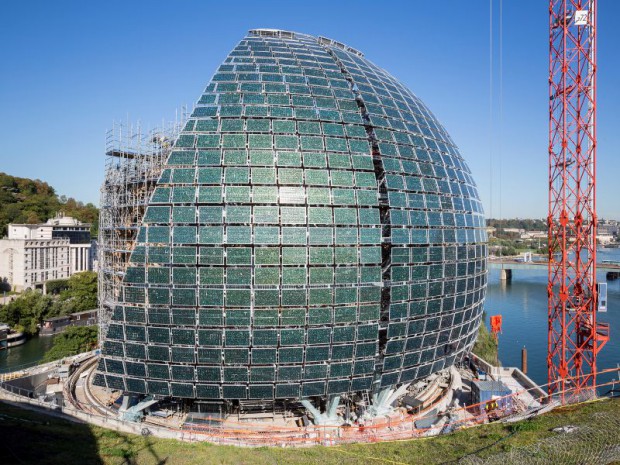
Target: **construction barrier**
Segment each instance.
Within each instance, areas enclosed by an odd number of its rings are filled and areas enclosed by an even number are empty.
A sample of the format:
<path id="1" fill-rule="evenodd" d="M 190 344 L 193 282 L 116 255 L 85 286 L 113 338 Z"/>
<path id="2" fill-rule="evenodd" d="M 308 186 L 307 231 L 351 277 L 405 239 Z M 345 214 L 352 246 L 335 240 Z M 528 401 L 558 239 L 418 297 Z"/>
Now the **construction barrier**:
<path id="1" fill-rule="evenodd" d="M 544 396 L 532 396 L 530 392 L 539 392 L 546 384 L 523 390 L 493 399 L 496 405 L 491 412 L 486 411 L 484 402 L 461 407 L 448 409 L 439 415 L 432 412 L 444 398 L 440 398 L 417 414 L 409 414 L 401 410 L 391 416 L 379 417 L 362 425 L 345 426 L 313 425 L 302 427 L 273 425 L 266 422 L 239 422 L 232 425 L 222 418 L 204 418 L 207 423 L 186 423 L 173 427 L 166 427 L 145 422 L 137 423 L 119 420 L 116 415 L 103 415 L 91 405 L 87 405 L 74 399 L 62 406 L 54 406 L 30 397 L 31 393 L 13 392 L 12 386 L 0 382 L 0 387 L 5 390 L 2 397 L 9 400 L 44 407 L 90 423 L 120 431 L 142 434 L 152 434 L 159 437 L 174 438 L 186 441 L 200 441 L 249 447 L 277 446 L 296 447 L 319 445 L 336 445 L 353 443 L 390 441 L 432 436 L 494 421 L 515 421 L 568 404 L 575 404 L 596 398 L 596 390 L 614 391 L 618 380 L 597 385 L 590 392 L 578 394 L 566 389 L 564 404 Z M 430 427 L 416 427 L 421 420 L 433 420 Z M 600 374 L 618 372 L 615 368 L 598 372 Z M 524 393 L 528 393 L 529 403 L 524 402 Z M 503 408 L 498 405 L 509 406 Z"/>

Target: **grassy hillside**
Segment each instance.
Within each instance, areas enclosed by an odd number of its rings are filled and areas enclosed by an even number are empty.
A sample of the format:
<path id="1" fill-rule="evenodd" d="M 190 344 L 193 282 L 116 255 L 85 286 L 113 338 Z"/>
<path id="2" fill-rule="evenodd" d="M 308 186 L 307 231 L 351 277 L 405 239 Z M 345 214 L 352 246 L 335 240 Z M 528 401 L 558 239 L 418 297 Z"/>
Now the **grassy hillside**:
<path id="1" fill-rule="evenodd" d="M 16 177 L 0 172 L 0 237 L 4 237 L 7 233 L 7 224 L 12 223 L 34 224 L 43 222 L 52 217 L 59 211 L 63 211 L 66 215 L 74 217 L 83 222 L 92 224 L 91 233 L 95 238 L 98 231 L 98 209 L 91 203 L 85 204 L 72 198 L 59 197 L 52 186 L 42 181 Z"/>
<path id="2" fill-rule="evenodd" d="M 575 425 L 584 430 L 611 426 L 607 420 L 620 417 L 620 399 L 599 401 L 555 410 L 548 414 L 524 422 L 509 424 L 494 423 L 483 426 L 461 430 L 451 434 L 427 439 L 330 447 L 288 448 L 240 448 L 229 446 L 218 446 L 206 443 L 189 443 L 120 433 L 84 424 L 75 423 L 0 403 L 0 433 L 3 439 L 2 464 L 36 463 L 40 465 L 65 463 L 94 464 L 186 465 L 233 464 L 321 464 L 424 464 L 455 463 L 466 456 L 474 461 L 491 457 L 500 457 L 510 451 L 522 450 L 522 455 L 536 454 L 537 463 L 559 463 L 556 454 L 561 453 L 562 463 L 600 463 L 595 455 L 605 448 L 618 447 L 620 441 L 613 431 L 600 430 L 586 435 L 575 435 L 570 444 L 574 451 L 537 447 L 561 437 L 550 429 L 560 426 Z M 584 450 L 588 454 L 586 459 L 580 458 Z M 515 463 L 507 459 L 504 464 Z"/>

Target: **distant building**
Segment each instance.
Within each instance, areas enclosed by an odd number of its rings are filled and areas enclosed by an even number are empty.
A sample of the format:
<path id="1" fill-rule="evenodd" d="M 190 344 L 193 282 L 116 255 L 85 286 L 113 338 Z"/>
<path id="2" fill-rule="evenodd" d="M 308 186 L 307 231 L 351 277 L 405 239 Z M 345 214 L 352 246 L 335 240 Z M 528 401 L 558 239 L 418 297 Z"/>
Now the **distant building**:
<path id="1" fill-rule="evenodd" d="M 611 220 L 602 220 L 598 222 L 597 229 L 597 233 L 601 235 L 608 236 L 606 235 L 614 236 L 618 235 L 619 226 L 617 221 Z"/>
<path id="2" fill-rule="evenodd" d="M 65 279 L 75 273 L 92 269 L 90 257 L 90 224 L 82 223 L 71 217 L 59 215 L 41 224 L 8 224 L 8 238 L 0 239 L 0 279 L 6 280 L 13 290 L 19 291 L 29 288 L 37 288 L 44 289 L 45 281 L 57 279 Z"/>
<path id="3" fill-rule="evenodd" d="M 597 234 L 596 239 L 598 244 L 604 245 L 612 243 L 614 240 L 614 236 L 610 234 Z"/>
<path id="4" fill-rule="evenodd" d="M 98 264 L 98 241 L 94 239 L 92 240 L 91 241 L 91 245 L 89 253 L 89 268 L 91 271 L 98 272 L 99 267 Z"/>
<path id="5" fill-rule="evenodd" d="M 59 334 L 71 326 L 89 326 L 97 324 L 97 310 L 88 310 L 67 315 L 44 319 L 39 335 L 42 336 Z"/>
<path id="6" fill-rule="evenodd" d="M 549 236 L 547 231 L 529 231 L 521 234 L 520 237 L 522 239 L 545 239 Z"/>

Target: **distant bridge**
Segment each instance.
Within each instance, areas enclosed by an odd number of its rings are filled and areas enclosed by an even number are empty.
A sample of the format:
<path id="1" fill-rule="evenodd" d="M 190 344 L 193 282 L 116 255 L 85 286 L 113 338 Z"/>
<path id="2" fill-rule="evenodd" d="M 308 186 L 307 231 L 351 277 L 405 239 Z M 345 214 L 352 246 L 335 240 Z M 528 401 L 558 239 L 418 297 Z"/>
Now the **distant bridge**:
<path id="1" fill-rule="evenodd" d="M 495 269 L 506 268 L 517 269 L 539 269 L 548 267 L 548 261 L 533 261 L 525 262 L 522 260 L 511 258 L 506 258 L 502 259 L 488 259 L 488 269 Z M 620 271 L 620 262 L 604 261 L 597 263 L 597 271 Z"/>

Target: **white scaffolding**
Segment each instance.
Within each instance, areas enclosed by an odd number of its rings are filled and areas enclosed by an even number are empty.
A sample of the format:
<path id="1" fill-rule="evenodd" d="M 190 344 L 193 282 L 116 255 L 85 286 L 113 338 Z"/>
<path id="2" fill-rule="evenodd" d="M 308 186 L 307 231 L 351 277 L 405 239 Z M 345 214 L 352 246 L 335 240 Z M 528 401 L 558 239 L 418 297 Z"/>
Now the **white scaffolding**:
<path id="1" fill-rule="evenodd" d="M 100 271 L 99 276 L 99 302 L 100 342 L 103 343 L 111 315 L 119 301 L 122 292 L 121 285 L 146 207 L 176 138 L 182 129 L 188 115 L 184 108 L 174 121 L 153 129 L 146 130 L 139 124 L 127 124 L 115 122 L 106 135 L 106 156 L 104 181 L 101 188 L 99 241 L 98 254 Z"/>

